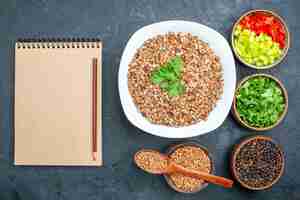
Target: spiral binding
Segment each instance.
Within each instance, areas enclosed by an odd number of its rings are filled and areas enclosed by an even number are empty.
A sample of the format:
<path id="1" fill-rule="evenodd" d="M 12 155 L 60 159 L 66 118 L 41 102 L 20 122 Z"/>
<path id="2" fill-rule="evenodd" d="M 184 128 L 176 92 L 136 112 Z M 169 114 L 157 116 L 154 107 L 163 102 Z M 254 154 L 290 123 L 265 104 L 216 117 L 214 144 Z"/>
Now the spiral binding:
<path id="1" fill-rule="evenodd" d="M 100 48 L 101 40 L 97 38 L 47 38 L 31 39 L 27 38 L 25 39 L 21 38 L 23 39 L 18 39 L 16 43 L 16 48 L 21 49 L 32 49 L 57 48 Z"/>

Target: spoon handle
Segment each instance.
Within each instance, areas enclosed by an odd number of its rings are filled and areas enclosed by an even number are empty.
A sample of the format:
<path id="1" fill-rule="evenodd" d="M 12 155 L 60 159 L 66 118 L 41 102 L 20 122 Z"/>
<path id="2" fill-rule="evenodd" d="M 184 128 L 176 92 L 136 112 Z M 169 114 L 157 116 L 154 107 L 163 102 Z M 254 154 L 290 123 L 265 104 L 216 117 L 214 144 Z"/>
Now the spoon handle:
<path id="1" fill-rule="evenodd" d="M 229 179 L 223 177 L 217 176 L 207 173 L 194 170 L 187 169 L 175 163 L 171 163 L 173 173 L 176 172 L 180 173 L 186 176 L 188 176 L 194 178 L 201 179 L 207 181 L 207 182 L 222 186 L 226 188 L 231 188 L 233 184 L 233 181 Z"/>

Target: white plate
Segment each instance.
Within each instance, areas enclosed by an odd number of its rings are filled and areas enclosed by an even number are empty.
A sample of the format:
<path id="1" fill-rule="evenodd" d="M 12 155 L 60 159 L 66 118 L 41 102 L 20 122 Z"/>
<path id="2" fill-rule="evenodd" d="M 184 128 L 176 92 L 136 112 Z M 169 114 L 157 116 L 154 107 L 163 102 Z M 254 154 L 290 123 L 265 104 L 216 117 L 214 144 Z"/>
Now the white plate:
<path id="1" fill-rule="evenodd" d="M 130 122 L 137 127 L 148 133 L 158 136 L 170 138 L 186 138 L 201 135 L 212 131 L 220 126 L 224 121 L 230 110 L 234 95 L 236 80 L 236 74 L 234 58 L 229 44 L 223 36 L 214 30 L 204 25 L 195 22 L 181 21 L 166 21 L 162 22 L 156 23 L 144 27 L 135 32 L 129 40 L 124 51 L 120 62 L 119 73 L 119 90 L 121 102 L 124 112 Z M 223 68 L 224 90 L 220 100 L 218 101 L 216 106 L 209 115 L 207 121 L 202 121 L 193 125 L 181 127 L 171 127 L 163 125 L 158 125 L 150 123 L 139 111 L 135 105 L 128 89 L 128 79 L 127 77 L 129 64 L 132 60 L 138 48 L 140 48 L 147 39 L 154 37 L 160 34 L 165 34 L 169 32 L 188 32 L 202 40 L 208 43 L 213 50 L 215 54 L 219 56 Z"/>

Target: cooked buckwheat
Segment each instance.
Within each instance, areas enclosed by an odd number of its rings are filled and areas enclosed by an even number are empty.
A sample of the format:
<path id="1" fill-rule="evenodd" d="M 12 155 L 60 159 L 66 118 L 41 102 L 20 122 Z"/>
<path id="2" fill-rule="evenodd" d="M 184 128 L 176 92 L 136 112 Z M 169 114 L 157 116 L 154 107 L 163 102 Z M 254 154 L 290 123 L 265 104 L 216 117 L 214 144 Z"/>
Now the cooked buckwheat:
<path id="1" fill-rule="evenodd" d="M 139 48 L 129 66 L 128 77 L 128 88 L 134 102 L 142 114 L 151 122 L 157 124 L 162 124 L 170 126 L 187 126 L 198 122 L 202 120 L 206 120 L 210 112 L 212 111 L 223 92 L 222 67 L 218 57 L 214 53 L 207 43 L 203 42 L 199 38 L 188 33 L 169 33 L 164 35 L 160 35 L 146 41 L 141 48 Z M 153 84 L 150 79 L 150 76 L 153 71 L 177 55 L 180 55 L 184 63 L 182 74 L 182 80 L 185 86 L 185 93 L 179 96 L 171 97 L 157 85 Z"/>

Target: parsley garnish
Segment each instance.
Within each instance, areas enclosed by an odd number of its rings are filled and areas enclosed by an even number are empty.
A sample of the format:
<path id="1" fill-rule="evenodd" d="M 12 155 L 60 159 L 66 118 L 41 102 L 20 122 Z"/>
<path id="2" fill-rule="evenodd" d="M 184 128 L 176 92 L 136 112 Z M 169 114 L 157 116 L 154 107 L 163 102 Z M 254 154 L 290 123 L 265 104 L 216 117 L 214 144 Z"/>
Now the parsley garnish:
<path id="1" fill-rule="evenodd" d="M 285 108 L 285 104 L 284 97 L 282 91 L 278 85 L 275 81 L 269 78 L 263 77 L 255 77 L 245 82 L 239 90 L 236 97 L 237 101 L 236 103 L 237 109 L 240 115 L 241 119 L 250 125 L 256 127 L 267 127 L 275 124 L 280 117 Z"/>
<path id="2" fill-rule="evenodd" d="M 162 65 L 157 69 L 153 71 L 150 78 L 152 83 L 159 85 L 161 89 L 168 92 L 168 95 L 173 97 L 176 96 L 182 95 L 185 91 L 185 87 L 181 80 L 181 76 L 183 64 L 183 60 L 180 56 L 176 56 L 163 65 Z"/>

